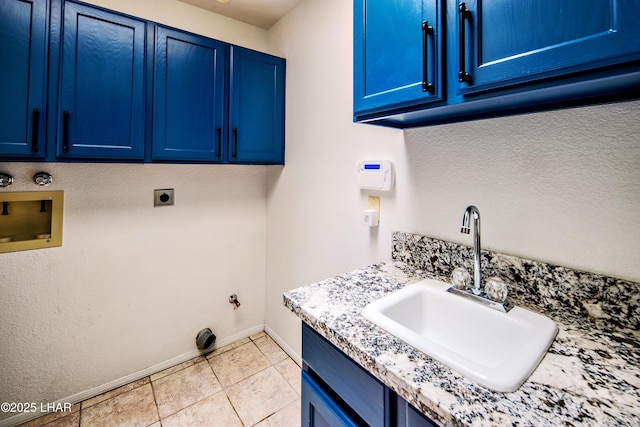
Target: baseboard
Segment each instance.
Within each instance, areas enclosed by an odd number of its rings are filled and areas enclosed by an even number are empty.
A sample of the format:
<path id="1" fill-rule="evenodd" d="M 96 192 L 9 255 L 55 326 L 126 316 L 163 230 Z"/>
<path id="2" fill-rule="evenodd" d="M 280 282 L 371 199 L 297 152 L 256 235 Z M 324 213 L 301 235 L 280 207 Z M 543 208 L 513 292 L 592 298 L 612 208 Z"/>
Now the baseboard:
<path id="1" fill-rule="evenodd" d="M 68 403 L 75 404 L 138 380 L 179 364 L 203 354 L 210 352 L 215 349 L 227 345 L 265 330 L 265 325 L 258 325 L 216 342 L 214 347 L 205 352 L 197 350 L 188 352 L 168 360 L 101 385 L 75 394 L 53 402 L 43 402 L 46 403 L 61 404 Z M 0 427 L 12 427 L 47 414 L 39 412 L 26 412 L 1 420 L 0 421 Z M 281 345 L 281 340 L 271 337 Z M 290 350 L 284 349 L 289 354 Z"/>
<path id="2" fill-rule="evenodd" d="M 265 332 L 289 355 L 300 367 L 302 364 L 302 360 L 301 356 L 297 353 L 283 340 L 276 334 L 274 330 L 269 327 L 270 326 L 265 325 L 264 328 Z"/>

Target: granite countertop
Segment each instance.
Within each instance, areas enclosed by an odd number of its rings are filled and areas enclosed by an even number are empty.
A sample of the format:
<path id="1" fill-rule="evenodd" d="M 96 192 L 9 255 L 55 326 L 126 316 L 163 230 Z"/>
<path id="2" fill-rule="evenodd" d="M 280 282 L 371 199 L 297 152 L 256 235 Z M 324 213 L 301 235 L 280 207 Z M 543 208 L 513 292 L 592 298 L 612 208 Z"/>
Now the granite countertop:
<path id="1" fill-rule="evenodd" d="M 549 351 L 535 371 L 517 391 L 510 393 L 494 392 L 475 383 L 384 331 L 363 317 L 360 312 L 366 304 L 409 284 L 433 275 L 400 261 L 383 262 L 285 293 L 284 304 L 305 322 L 385 384 L 440 425 L 463 426 L 511 425 L 516 426 L 580 426 L 640 426 L 640 340 L 636 331 L 602 327 L 596 322 L 560 311 L 543 313 L 557 322 L 559 332 Z"/>

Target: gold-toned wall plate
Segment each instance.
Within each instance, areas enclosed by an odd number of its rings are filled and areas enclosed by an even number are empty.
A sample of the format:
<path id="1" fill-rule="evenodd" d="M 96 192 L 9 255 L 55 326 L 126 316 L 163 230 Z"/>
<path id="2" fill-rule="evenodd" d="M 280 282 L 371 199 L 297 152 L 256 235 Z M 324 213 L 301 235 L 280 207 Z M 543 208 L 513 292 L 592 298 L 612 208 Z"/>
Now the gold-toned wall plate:
<path id="1" fill-rule="evenodd" d="M 46 192 L 0 192 L 0 253 L 62 246 L 62 233 L 64 198 L 64 191 L 50 191 Z"/>

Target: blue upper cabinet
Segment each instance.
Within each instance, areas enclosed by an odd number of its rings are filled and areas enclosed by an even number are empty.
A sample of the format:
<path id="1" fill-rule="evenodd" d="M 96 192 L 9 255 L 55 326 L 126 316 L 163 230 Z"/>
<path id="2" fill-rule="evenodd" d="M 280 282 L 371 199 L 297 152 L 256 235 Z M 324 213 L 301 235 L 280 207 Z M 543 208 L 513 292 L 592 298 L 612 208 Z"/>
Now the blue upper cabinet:
<path id="1" fill-rule="evenodd" d="M 270 164 L 284 164 L 285 59 L 272 56 L 83 3 L 69 0 L 0 0 L 0 160 L 167 162 Z"/>
<path id="2" fill-rule="evenodd" d="M 640 0 L 523 0 L 517 1 L 439 0 L 354 0 L 354 120 L 394 127 L 409 127 L 450 122 L 637 97 L 640 92 L 640 26 L 635 22 L 640 14 Z M 421 21 L 428 22 L 428 31 L 421 34 L 416 28 Z"/>
<path id="3" fill-rule="evenodd" d="M 231 75 L 229 101 L 229 161 L 235 163 L 284 164 L 284 108 L 285 86 L 285 59 L 238 47 L 231 46 Z"/>
<path id="4" fill-rule="evenodd" d="M 468 0 L 458 4 L 457 32 L 461 55 L 462 91 L 468 92 L 538 80 L 625 62 L 639 57 L 640 43 L 640 25 L 636 22 L 640 8 L 640 2 L 629 0 L 552 0 L 522 0 L 515 2 L 501 1 Z"/>
<path id="5" fill-rule="evenodd" d="M 45 155 L 46 113 L 47 40 L 48 2 L 44 0 L 1 0 L 0 6 L 0 156 L 27 159 L 40 159 Z"/>
<path id="6" fill-rule="evenodd" d="M 145 125 L 145 21 L 140 20 L 103 10 L 71 2 L 65 2 L 63 6 L 62 52 L 59 101 L 57 119 L 57 158 L 139 160 L 144 159 Z"/>
<path id="7" fill-rule="evenodd" d="M 442 99 L 443 88 L 442 83 L 442 9 L 440 0 L 398 0 L 394 1 L 376 0 L 355 0 L 354 19 L 354 109 L 356 113 L 390 106 L 399 107 L 417 102 L 425 103 Z"/>
<path id="8" fill-rule="evenodd" d="M 226 134 L 225 93 L 225 71 L 227 67 L 227 45 L 211 39 L 166 28 L 157 25 L 156 34 L 152 156 L 153 160 L 204 161 L 211 162 L 222 161 L 227 150 L 224 143 Z"/>
<path id="9" fill-rule="evenodd" d="M 254 51 L 229 45 L 200 36 L 158 26 L 156 34 L 156 47 L 152 160 L 157 161 L 226 162 L 252 164 L 282 164 L 284 160 L 284 107 L 285 63 L 283 59 Z"/>

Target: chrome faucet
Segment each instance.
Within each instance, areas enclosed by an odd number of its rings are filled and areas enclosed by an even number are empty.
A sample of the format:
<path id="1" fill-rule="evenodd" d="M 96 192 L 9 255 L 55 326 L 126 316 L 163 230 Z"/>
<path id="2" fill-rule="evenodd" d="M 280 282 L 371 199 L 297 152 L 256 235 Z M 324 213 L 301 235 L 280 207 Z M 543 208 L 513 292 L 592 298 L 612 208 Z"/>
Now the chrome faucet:
<path id="1" fill-rule="evenodd" d="M 474 262 L 473 287 L 468 287 L 470 280 L 468 272 L 464 269 L 458 268 L 454 270 L 452 279 L 453 285 L 447 291 L 479 303 L 485 306 L 506 313 L 514 306 L 507 299 L 507 286 L 501 279 L 494 277 L 488 279 L 486 289 L 483 290 L 481 274 L 481 254 L 480 231 L 480 215 L 477 207 L 471 205 L 466 208 L 462 222 L 461 233 L 470 234 L 471 228 L 470 222 L 472 215 L 474 220 L 473 224 L 474 232 Z M 460 270 L 464 273 L 462 278 L 456 273 Z"/>
<path id="2" fill-rule="evenodd" d="M 471 290 L 475 295 L 480 295 L 482 292 L 481 277 L 481 251 L 480 228 L 480 216 L 478 208 L 472 205 L 467 207 L 463 217 L 461 231 L 461 233 L 468 234 L 470 233 L 470 217 L 473 216 L 474 222 L 473 221 L 474 233 L 474 263 L 473 286 Z"/>

